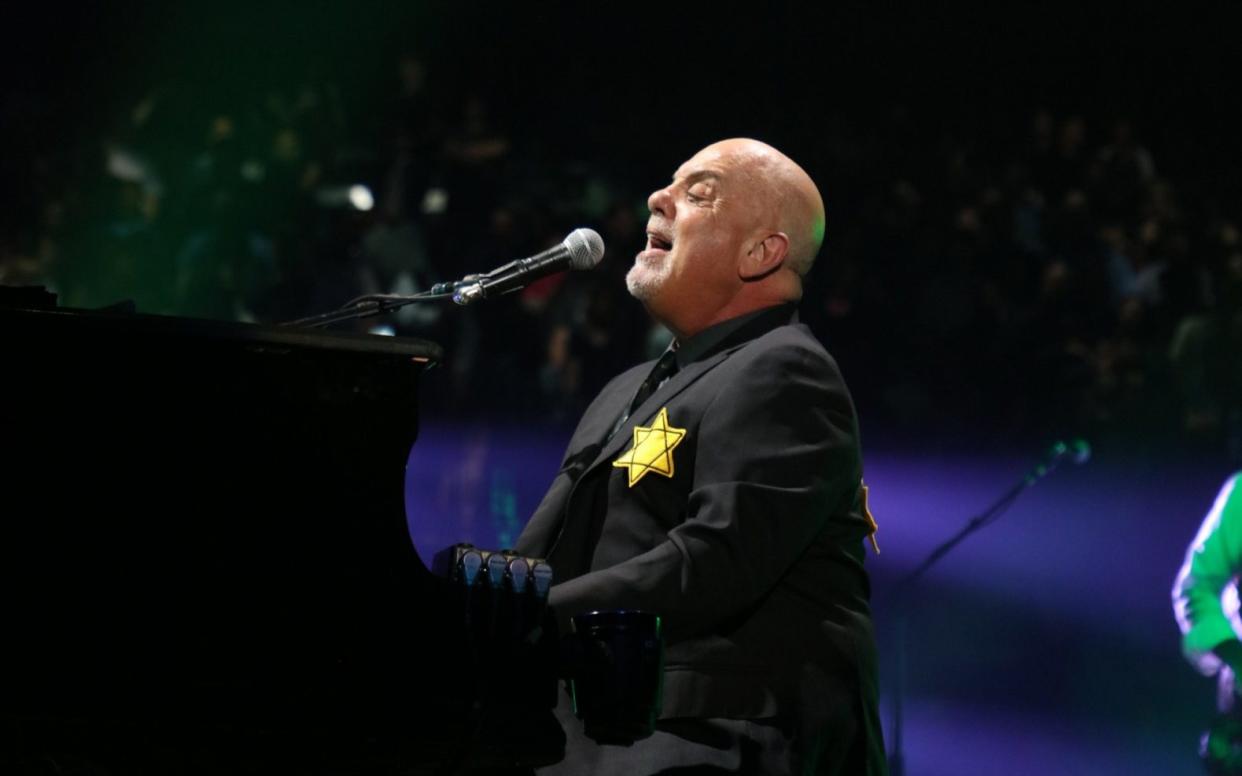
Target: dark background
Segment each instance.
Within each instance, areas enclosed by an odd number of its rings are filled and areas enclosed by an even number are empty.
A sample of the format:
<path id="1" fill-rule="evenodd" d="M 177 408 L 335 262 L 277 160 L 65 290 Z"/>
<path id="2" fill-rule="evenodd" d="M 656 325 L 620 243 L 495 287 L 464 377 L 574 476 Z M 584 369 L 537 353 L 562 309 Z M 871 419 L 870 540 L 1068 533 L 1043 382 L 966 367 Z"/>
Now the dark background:
<path id="1" fill-rule="evenodd" d="M 254 7 L 222 3 L 22 6 L 5 42 L 0 282 L 49 284 L 69 306 L 94 307 L 131 299 L 141 311 L 275 322 L 329 309 L 364 291 L 411 290 L 538 251 L 580 224 L 600 228 L 611 250 L 599 278 L 553 281 L 486 311 L 408 312 L 393 322 L 397 331 L 444 342 L 454 374 L 447 400 L 473 409 L 493 402 L 471 377 L 483 363 L 521 376 L 502 409 L 572 417 L 606 375 L 644 355 L 643 314 L 616 282 L 641 244 L 646 195 L 698 147 L 725 136 L 754 135 L 788 152 L 819 181 L 829 209 L 827 243 L 802 311 L 847 369 L 865 416 L 883 426 L 934 423 L 1025 433 L 1143 432 L 1139 441 L 1181 439 L 1238 456 L 1235 373 L 1224 364 L 1239 293 L 1236 93 L 1241 69 L 1225 4 L 1190 11 L 1105 4 L 1077 7 L 1024 2 L 969 9 L 950 4 L 779 3 L 745 12 L 545 4 L 275 3 Z M 375 209 L 361 213 L 342 205 L 345 188 L 358 183 L 374 193 Z M 432 213 L 422 206 L 427 191 L 447 194 L 448 206 Z"/>
<path id="2" fill-rule="evenodd" d="M 1092 465 L 1057 475 L 927 579 L 914 637 L 909 726 L 911 773 L 1194 773 L 1195 733 L 1210 718 L 1212 689 L 1181 660 L 1167 596 L 1174 572 L 1217 486 L 1242 460 L 1242 264 L 1237 19 L 1227 3 L 1184 7 L 1129 4 L 771 3 L 761 7 L 477 3 L 140 3 L 15 5 L 0 34 L 0 285 L 47 284 L 67 306 L 98 307 L 132 299 L 139 311 L 274 323 L 330 309 L 363 292 L 415 290 L 545 249 L 578 225 L 599 229 L 609 249 L 599 270 L 551 280 L 476 310 L 432 308 L 362 324 L 445 344 L 446 363 L 424 380 L 426 430 L 410 474 L 450 482 L 464 438 L 488 461 L 477 510 L 426 542 L 468 533 L 482 543 L 508 541 L 532 508 L 574 420 L 604 379 L 663 345 L 620 280 L 643 239 L 646 195 L 701 146 L 726 136 L 757 136 L 797 159 L 819 183 L 828 208 L 827 240 L 800 312 L 840 361 L 857 401 L 884 553 L 873 564 L 884 659 L 894 648 L 885 596 L 896 578 L 1015 479 L 1051 440 L 1083 435 L 1097 448 Z M 372 194 L 373 208 L 350 207 L 343 192 L 361 184 Z"/>

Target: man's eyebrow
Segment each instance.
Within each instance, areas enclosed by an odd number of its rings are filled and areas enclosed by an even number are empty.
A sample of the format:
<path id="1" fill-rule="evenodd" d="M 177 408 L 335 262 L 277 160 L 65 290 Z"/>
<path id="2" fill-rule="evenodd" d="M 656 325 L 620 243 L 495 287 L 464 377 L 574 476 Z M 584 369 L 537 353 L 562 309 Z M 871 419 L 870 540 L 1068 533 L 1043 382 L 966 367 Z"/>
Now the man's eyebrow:
<path id="1" fill-rule="evenodd" d="M 722 176 L 719 172 L 712 170 L 699 170 L 686 175 L 681 181 L 688 186 L 705 179 L 719 180 Z M 674 176 L 673 183 L 677 183 L 678 179 Z"/>

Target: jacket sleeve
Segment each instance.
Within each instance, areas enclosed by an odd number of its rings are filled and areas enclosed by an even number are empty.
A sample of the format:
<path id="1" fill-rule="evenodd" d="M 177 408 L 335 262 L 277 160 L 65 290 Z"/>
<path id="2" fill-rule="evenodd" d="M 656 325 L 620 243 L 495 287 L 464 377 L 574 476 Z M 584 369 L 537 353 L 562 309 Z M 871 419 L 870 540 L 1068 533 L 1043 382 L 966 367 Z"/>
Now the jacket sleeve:
<path id="1" fill-rule="evenodd" d="M 1238 637 L 1222 605 L 1222 595 L 1230 582 L 1242 569 L 1242 492 L 1237 488 L 1241 475 L 1235 474 L 1223 487 L 1188 550 L 1183 564 L 1176 578 L 1172 593 L 1175 616 L 1183 635 L 1182 644 L 1184 655 L 1202 673 L 1209 675 L 1217 673 L 1222 663 L 1211 651 L 1220 644 Z"/>
<path id="2" fill-rule="evenodd" d="M 698 430 L 695 469 L 684 520 L 651 550 L 610 567 L 591 572 L 553 588 L 551 602 L 563 616 L 596 608 L 642 608 L 660 613 L 670 642 L 705 632 L 746 609 L 770 591 L 816 538 L 826 533 L 844 543 L 859 543 L 865 531 L 845 518 L 857 492 L 861 473 L 854 411 L 840 374 L 822 349 L 795 345 L 769 349 L 754 358 L 744 371 L 724 385 L 703 413 Z"/>

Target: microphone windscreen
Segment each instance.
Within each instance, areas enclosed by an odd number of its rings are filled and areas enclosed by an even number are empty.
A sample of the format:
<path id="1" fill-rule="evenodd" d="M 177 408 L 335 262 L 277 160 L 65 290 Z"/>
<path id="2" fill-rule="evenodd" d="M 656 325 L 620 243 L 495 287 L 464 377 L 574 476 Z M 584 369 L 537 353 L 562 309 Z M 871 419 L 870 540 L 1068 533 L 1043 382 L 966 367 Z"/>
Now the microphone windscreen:
<path id="1" fill-rule="evenodd" d="M 570 255 L 570 268 L 577 270 L 591 269 L 599 263 L 605 251 L 603 240 L 597 232 L 588 228 L 579 228 L 570 233 L 563 243 Z"/>

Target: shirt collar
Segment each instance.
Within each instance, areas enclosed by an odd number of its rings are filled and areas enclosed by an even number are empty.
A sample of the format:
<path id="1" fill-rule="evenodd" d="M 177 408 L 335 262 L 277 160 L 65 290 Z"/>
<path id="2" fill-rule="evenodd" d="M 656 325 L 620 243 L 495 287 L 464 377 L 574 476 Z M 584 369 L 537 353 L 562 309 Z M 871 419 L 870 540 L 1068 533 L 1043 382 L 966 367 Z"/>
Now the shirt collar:
<path id="1" fill-rule="evenodd" d="M 674 352 L 679 370 L 693 363 L 722 350 L 758 337 L 779 326 L 797 321 L 795 303 L 784 303 L 750 312 L 715 324 L 683 341 L 674 340 L 670 347 Z"/>

